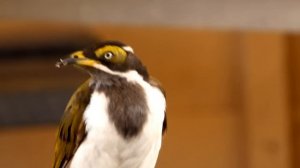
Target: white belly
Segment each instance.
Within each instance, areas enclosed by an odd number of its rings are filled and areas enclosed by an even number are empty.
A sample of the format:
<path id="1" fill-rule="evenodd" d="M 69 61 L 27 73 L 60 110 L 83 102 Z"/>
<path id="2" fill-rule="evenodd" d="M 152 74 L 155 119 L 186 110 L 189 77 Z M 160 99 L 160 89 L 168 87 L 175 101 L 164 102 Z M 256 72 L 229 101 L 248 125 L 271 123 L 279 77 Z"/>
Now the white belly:
<path id="1" fill-rule="evenodd" d="M 162 126 L 164 117 L 164 113 L 166 106 L 164 97 L 158 89 L 151 86 L 146 83 L 141 84 L 147 96 L 146 98 L 149 109 L 147 113 L 147 121 L 139 135 L 128 140 L 124 139 L 117 131 L 114 125 L 110 122 L 107 109 L 109 101 L 105 94 L 96 92 L 93 93 L 89 105 L 84 113 L 84 118 L 86 122 L 87 136 L 76 152 L 71 162 L 70 167 L 73 168 L 154 168 L 161 145 L 162 133 Z"/>

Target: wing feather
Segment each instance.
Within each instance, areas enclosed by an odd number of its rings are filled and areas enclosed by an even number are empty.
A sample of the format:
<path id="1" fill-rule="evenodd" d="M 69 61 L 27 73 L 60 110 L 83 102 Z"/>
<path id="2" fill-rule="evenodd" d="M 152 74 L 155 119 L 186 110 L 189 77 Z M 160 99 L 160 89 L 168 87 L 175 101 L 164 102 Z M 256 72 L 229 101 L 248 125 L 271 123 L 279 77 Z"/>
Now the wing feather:
<path id="1" fill-rule="evenodd" d="M 85 129 L 85 125 L 82 119 L 84 111 L 89 103 L 92 90 L 90 86 L 89 87 L 90 80 L 88 80 L 84 83 L 75 91 L 66 107 L 64 114 L 60 123 L 55 146 L 55 158 L 53 168 L 65 168 L 68 164 L 71 159 L 79 146 L 84 139 L 86 135 Z"/>

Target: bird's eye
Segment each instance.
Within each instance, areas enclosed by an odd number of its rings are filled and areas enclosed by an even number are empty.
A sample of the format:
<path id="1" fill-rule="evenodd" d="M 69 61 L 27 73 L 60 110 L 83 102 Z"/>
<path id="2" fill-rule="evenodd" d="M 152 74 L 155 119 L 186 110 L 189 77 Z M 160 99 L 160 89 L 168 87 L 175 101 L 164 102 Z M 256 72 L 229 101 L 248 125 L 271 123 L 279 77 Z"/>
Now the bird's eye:
<path id="1" fill-rule="evenodd" d="M 104 54 L 104 58 L 108 60 L 109 60 L 113 57 L 113 53 L 111 52 L 107 52 Z"/>

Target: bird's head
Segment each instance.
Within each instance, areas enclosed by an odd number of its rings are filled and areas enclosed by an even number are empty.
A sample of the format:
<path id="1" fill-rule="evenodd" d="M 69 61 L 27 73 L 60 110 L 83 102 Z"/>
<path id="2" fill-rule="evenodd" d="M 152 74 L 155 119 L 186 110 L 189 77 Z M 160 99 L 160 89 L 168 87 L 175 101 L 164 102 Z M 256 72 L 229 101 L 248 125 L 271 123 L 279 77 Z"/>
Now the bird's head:
<path id="1" fill-rule="evenodd" d="M 104 41 L 92 47 L 87 48 L 83 50 L 77 51 L 71 54 L 68 58 L 60 60 L 56 65 L 58 67 L 69 65 L 74 65 L 83 69 L 87 71 L 92 75 L 96 74 L 100 72 L 104 72 L 110 74 L 121 73 L 125 73 L 129 71 L 135 71 L 139 74 L 145 79 L 148 79 L 148 73 L 145 67 L 134 53 L 133 49 L 129 46 L 121 42 L 115 41 Z"/>

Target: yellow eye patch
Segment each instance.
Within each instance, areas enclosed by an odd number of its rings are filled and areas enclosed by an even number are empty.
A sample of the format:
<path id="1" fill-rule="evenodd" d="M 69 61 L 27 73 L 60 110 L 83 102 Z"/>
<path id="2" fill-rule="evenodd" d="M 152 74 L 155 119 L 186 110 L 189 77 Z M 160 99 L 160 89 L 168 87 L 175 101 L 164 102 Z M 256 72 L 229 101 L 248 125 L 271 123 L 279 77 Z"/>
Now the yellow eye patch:
<path id="1" fill-rule="evenodd" d="M 98 58 L 102 58 L 103 57 L 105 53 L 110 52 L 114 55 L 113 56 L 109 61 L 115 63 L 123 63 L 125 60 L 127 56 L 127 54 L 125 50 L 120 47 L 116 46 L 108 45 L 106 46 L 105 46 L 96 50 L 95 53 L 95 54 Z"/>

